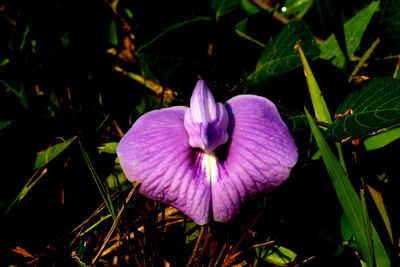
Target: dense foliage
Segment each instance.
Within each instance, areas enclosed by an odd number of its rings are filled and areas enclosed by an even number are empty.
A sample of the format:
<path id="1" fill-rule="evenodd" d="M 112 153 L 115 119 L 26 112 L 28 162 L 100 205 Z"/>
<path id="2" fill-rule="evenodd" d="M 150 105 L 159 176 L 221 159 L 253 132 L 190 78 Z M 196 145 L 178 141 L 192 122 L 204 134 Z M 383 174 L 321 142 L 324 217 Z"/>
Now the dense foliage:
<path id="1" fill-rule="evenodd" d="M 230 266 L 236 264 L 250 266 L 388 266 L 399 263 L 398 193 L 400 173 L 396 153 L 400 148 L 400 15 L 400 0 L 362 1 L 298 0 L 122 1 L 39 1 L 5 0 L 0 2 L 0 136 L 2 152 L 2 168 L 0 194 L 2 265 L 33 266 L 169 266 Z M 137 190 L 139 185 L 128 182 L 121 169 L 115 151 L 116 145 L 137 118 L 150 110 L 179 105 L 187 105 L 196 81 L 201 78 L 205 80 L 218 101 L 223 102 L 242 93 L 261 95 L 276 103 L 298 146 L 299 159 L 289 179 L 275 191 L 247 201 L 238 217 L 227 223 L 215 223 L 199 226 L 173 208 L 144 198 Z"/>

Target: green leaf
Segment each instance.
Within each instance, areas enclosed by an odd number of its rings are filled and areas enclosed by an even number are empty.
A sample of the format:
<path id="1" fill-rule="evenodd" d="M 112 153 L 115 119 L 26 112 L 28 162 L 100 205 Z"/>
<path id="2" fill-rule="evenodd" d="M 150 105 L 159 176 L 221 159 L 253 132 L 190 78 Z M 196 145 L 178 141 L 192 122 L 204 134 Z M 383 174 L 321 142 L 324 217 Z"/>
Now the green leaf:
<path id="1" fill-rule="evenodd" d="M 279 112 L 291 131 L 292 132 L 297 133 L 302 132 L 308 129 L 308 124 L 307 119 L 304 113 L 300 112 L 300 111 L 293 108 L 288 108 L 284 106 L 280 105 L 277 105 Z"/>
<path id="2" fill-rule="evenodd" d="M 109 143 L 104 143 L 103 145 L 98 147 L 98 149 L 100 153 L 104 152 L 105 153 L 116 154 L 116 150 L 118 143 L 119 142 L 107 142 Z"/>
<path id="3" fill-rule="evenodd" d="M 112 19 L 110 20 L 109 29 L 109 43 L 114 46 L 116 46 L 118 45 L 118 41 L 117 28 L 115 21 Z"/>
<path id="4" fill-rule="evenodd" d="M 22 84 L 20 84 L 20 89 L 19 91 L 13 87 L 9 84 L 2 80 L 0 80 L 0 84 L 1 82 L 7 89 L 18 97 L 20 98 L 20 102 L 21 106 L 22 106 L 27 109 L 28 107 L 27 97 L 26 93 Z"/>
<path id="5" fill-rule="evenodd" d="M 10 62 L 9 58 L 4 58 L 0 63 L 0 67 L 2 67 L 6 65 Z"/>
<path id="6" fill-rule="evenodd" d="M 301 62 L 303 66 L 304 72 L 309 90 L 309 92 L 314 110 L 316 118 L 321 122 L 328 123 L 332 122 L 330 114 L 324 98 L 322 93 L 314 76 L 309 65 L 302 48 L 299 43 L 297 46 L 300 56 Z"/>
<path id="7" fill-rule="evenodd" d="M 353 55 L 357 48 L 358 48 L 365 31 L 372 17 L 379 7 L 379 1 L 373 1 L 369 6 L 360 11 L 352 18 L 344 23 L 344 30 L 346 42 L 346 49 L 349 56 Z M 326 60 L 331 60 L 332 64 L 341 69 L 345 66 L 346 60 L 334 35 L 330 35 L 321 46 L 321 51 L 320 58 Z"/>
<path id="8" fill-rule="evenodd" d="M 288 16 L 290 16 L 294 14 L 297 19 L 301 19 L 307 12 L 313 4 L 314 0 L 286 0 L 281 9 L 280 7 L 280 11 L 283 15 Z"/>
<path id="9" fill-rule="evenodd" d="M 46 165 L 57 156 L 66 149 L 67 149 L 70 144 L 78 137 L 76 136 L 72 138 L 71 138 L 53 146 L 51 146 L 45 150 L 38 152 L 36 157 L 34 166 L 33 170 L 35 170 L 42 167 Z"/>
<path id="10" fill-rule="evenodd" d="M 364 222 L 364 218 L 360 199 L 348 178 L 346 173 L 321 133 L 318 127 L 307 110 L 305 110 L 307 118 L 311 128 L 312 133 L 321 152 L 322 158 L 334 188 L 347 220 L 349 224 L 364 260 L 368 266 L 373 266 L 373 260 L 375 256 L 376 266 L 390 266 L 390 260 L 378 234 L 372 224 L 371 225 L 374 250 L 374 255 L 370 253 L 368 236 L 365 231 Z"/>
<path id="11" fill-rule="evenodd" d="M 255 248 L 256 254 L 256 256 L 260 259 L 276 266 L 288 266 L 292 263 L 293 263 L 297 255 L 296 253 L 284 247 L 276 245 L 272 246 L 265 246 L 257 247 Z"/>
<path id="12" fill-rule="evenodd" d="M 372 187 L 367 184 L 366 185 L 367 187 L 382 218 L 389 235 L 392 242 L 393 244 L 393 235 L 390 221 L 386 208 L 382 194 L 378 191 L 376 190 Z"/>
<path id="13" fill-rule="evenodd" d="M 241 2 L 241 0 L 212 0 L 211 2 L 211 6 L 216 15 L 217 19 L 222 16 L 226 15 L 232 12 L 238 8 Z"/>
<path id="14" fill-rule="evenodd" d="M 295 49 L 296 42 L 300 42 L 305 54 L 311 58 L 316 58 L 319 54 L 319 49 L 312 34 L 305 23 L 301 21 L 293 21 L 284 27 L 282 31 L 270 41 L 268 43 L 258 61 L 258 63 L 254 72 L 247 77 L 247 87 L 268 83 L 271 80 L 299 67 L 301 63 L 300 59 Z"/>
<path id="15" fill-rule="evenodd" d="M 261 9 L 252 2 L 248 0 L 241 0 L 241 8 L 246 11 L 247 14 L 249 15 L 253 15 L 262 11 Z"/>
<path id="16" fill-rule="evenodd" d="M 45 168 L 40 172 L 39 173 L 40 169 L 37 170 L 31 177 L 24 186 L 20 192 L 7 209 L 4 214 L 5 215 L 7 215 L 13 207 L 17 204 L 19 204 L 28 193 L 35 185 L 37 183 L 42 179 L 47 172 L 47 168 Z"/>
<path id="17" fill-rule="evenodd" d="M 378 149 L 383 147 L 400 138 L 400 128 L 395 128 L 383 132 L 373 136 L 367 138 L 363 141 L 365 147 L 367 151 Z"/>
<path id="18" fill-rule="evenodd" d="M 367 82 L 348 96 L 342 103 L 335 114 L 336 119 L 327 130 L 327 134 L 330 139 L 337 141 L 345 141 L 349 139 L 358 139 L 377 134 L 386 130 L 400 125 L 400 80 L 392 78 L 375 78 Z"/>

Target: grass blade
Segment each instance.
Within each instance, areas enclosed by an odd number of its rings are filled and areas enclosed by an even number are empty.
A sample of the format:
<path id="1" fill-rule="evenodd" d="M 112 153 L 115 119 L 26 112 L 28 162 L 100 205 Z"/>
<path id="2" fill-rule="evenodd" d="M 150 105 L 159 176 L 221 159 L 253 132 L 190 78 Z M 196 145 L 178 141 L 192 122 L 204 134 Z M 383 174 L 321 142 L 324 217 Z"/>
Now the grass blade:
<path id="1" fill-rule="evenodd" d="M 35 178 L 39 172 L 39 170 L 36 171 L 28 181 L 17 196 L 10 205 L 7 209 L 4 215 L 7 215 L 10 211 L 15 205 L 20 203 L 22 200 L 33 187 L 47 172 L 47 168 L 44 168 L 40 174 L 37 178 Z"/>
<path id="2" fill-rule="evenodd" d="M 77 136 L 74 136 L 74 137 L 67 140 L 64 140 L 61 138 L 64 141 L 58 144 L 57 144 L 37 153 L 37 157 L 36 157 L 34 166 L 33 170 L 39 169 L 40 168 L 46 165 L 66 149 L 68 148 L 71 143 L 75 140 Z"/>
<path id="3" fill-rule="evenodd" d="M 370 251 L 364 225 L 362 210 L 360 200 L 341 165 L 322 135 L 318 127 L 307 110 L 305 110 L 311 129 L 321 153 L 324 163 L 337 195 L 339 201 L 342 207 L 347 220 L 358 244 L 361 253 L 368 266 L 373 266 L 373 256 Z"/>
<path id="4" fill-rule="evenodd" d="M 107 207 L 113 219 L 115 220 L 116 216 L 115 210 L 112 202 L 111 197 L 101 182 L 89 158 L 89 157 L 84 149 L 80 140 L 79 141 L 80 147 L 86 163 L 87 164 L 90 171 L 94 180 L 103 199 L 103 200 Z"/>
<path id="5" fill-rule="evenodd" d="M 299 43 L 297 43 L 296 46 L 300 55 L 301 62 L 302 62 L 307 83 L 316 118 L 318 121 L 328 123 L 328 124 L 332 123 L 331 117 L 324 98 L 319 87 L 317 82 L 312 72 L 304 53 Z"/>
<path id="6" fill-rule="evenodd" d="M 393 237 L 392 230 L 389 218 L 384 201 L 381 193 L 369 185 L 367 183 L 366 185 L 370 193 L 381 216 L 384 222 L 386 228 L 390 237 L 392 244 L 393 242 Z"/>

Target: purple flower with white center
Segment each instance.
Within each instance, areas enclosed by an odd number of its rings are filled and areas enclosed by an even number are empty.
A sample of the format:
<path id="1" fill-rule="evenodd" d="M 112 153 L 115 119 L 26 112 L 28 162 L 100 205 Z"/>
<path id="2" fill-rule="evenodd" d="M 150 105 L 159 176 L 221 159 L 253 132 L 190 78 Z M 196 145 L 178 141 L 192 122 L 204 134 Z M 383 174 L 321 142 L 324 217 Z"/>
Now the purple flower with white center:
<path id="1" fill-rule="evenodd" d="M 122 168 L 129 180 L 141 183 L 140 192 L 146 197 L 175 207 L 191 218 L 198 224 L 205 224 L 211 220 L 226 222 L 238 214 L 241 205 L 247 197 L 272 190 L 286 180 L 297 160 L 298 155 L 295 143 L 287 127 L 282 120 L 274 104 L 265 98 L 253 95 L 240 95 L 229 100 L 226 104 L 216 103 L 213 96 L 204 81 L 200 80 L 195 87 L 190 102 L 190 108 L 181 106 L 152 111 L 140 117 L 122 139 L 116 149 Z"/>

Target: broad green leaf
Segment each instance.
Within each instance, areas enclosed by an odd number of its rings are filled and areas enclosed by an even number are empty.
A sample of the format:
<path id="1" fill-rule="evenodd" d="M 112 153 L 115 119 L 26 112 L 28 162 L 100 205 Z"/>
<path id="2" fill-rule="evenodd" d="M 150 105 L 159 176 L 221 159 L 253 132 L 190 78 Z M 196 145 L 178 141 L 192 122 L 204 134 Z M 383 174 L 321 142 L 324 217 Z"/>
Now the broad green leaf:
<path id="1" fill-rule="evenodd" d="M 372 150 L 378 149 L 383 147 L 400 138 L 400 128 L 395 128 L 383 132 L 373 136 L 367 138 L 363 141 L 365 147 L 367 151 Z"/>
<path id="2" fill-rule="evenodd" d="M 303 49 L 305 54 L 311 58 L 316 58 L 319 54 L 319 49 L 312 34 L 305 23 L 301 21 L 293 21 L 284 27 L 282 31 L 270 41 L 269 41 L 264 49 L 254 72 L 248 76 L 246 85 L 249 87 L 254 85 L 258 85 L 268 83 L 269 81 L 301 66 L 301 62 L 296 50 L 295 51 L 296 42 L 299 42 Z"/>
<path id="3" fill-rule="evenodd" d="M 358 48 L 365 31 L 372 17 L 379 7 L 379 1 L 373 1 L 370 5 L 365 8 L 357 13 L 353 18 L 344 23 L 344 31 L 345 35 L 347 52 L 349 56 L 353 55 L 357 48 Z M 320 58 L 326 60 L 331 60 L 332 64 L 341 69 L 345 66 L 346 60 L 344 56 L 334 35 L 330 35 L 321 46 L 321 51 Z"/>
<path id="4" fill-rule="evenodd" d="M 98 147 L 99 152 L 101 153 L 101 152 L 113 154 L 116 154 L 116 150 L 118 143 L 119 142 L 107 142 L 109 143 L 104 143 L 103 145 Z"/>
<path id="5" fill-rule="evenodd" d="M 330 139 L 337 141 L 345 141 L 349 139 L 358 139 L 377 134 L 386 130 L 400 125 L 400 80 L 391 78 L 375 78 L 367 82 L 353 92 L 342 102 L 335 115 L 336 119 L 327 130 L 327 134 Z"/>
<path id="6" fill-rule="evenodd" d="M 283 15 L 288 16 L 296 15 L 294 16 L 298 19 L 301 19 L 307 12 L 313 4 L 314 0 L 286 0 L 282 7 L 281 6 L 280 11 Z"/>
<path id="7" fill-rule="evenodd" d="M 312 133 L 321 152 L 322 158 L 337 195 L 337 196 L 356 241 L 358 245 L 359 250 L 368 266 L 373 266 L 373 258 L 378 266 L 390 266 L 390 260 L 386 251 L 376 230 L 371 223 L 373 245 L 374 247 L 374 255 L 371 255 L 369 247 L 369 240 L 367 240 L 367 234 L 364 230 L 364 220 L 361 202 L 346 173 L 321 133 L 318 127 L 307 110 L 306 111 L 306 115 L 311 128 Z"/>
<path id="8" fill-rule="evenodd" d="M 222 16 L 226 15 L 232 12 L 238 8 L 241 2 L 241 0 L 212 0 L 211 2 L 211 6 L 216 15 L 217 19 Z"/>
<path id="9" fill-rule="evenodd" d="M 265 246 L 257 247 L 255 248 L 256 254 L 256 256 L 260 259 L 276 266 L 292 266 L 289 264 L 293 263 L 297 256 L 298 255 L 294 252 L 284 247 L 276 245 L 272 246 Z"/>
<path id="10" fill-rule="evenodd" d="M 343 214 L 340 221 L 340 226 L 342 237 L 343 242 L 346 246 L 350 240 L 353 234 L 348 221 L 347 220 L 346 216 Z"/>
<path id="11" fill-rule="evenodd" d="M 35 161 L 34 167 L 33 169 L 35 170 L 42 167 L 46 165 L 52 160 L 56 157 L 68 147 L 77 137 L 76 136 L 74 137 L 64 141 L 61 143 L 51 146 L 45 150 L 38 152 Z"/>

